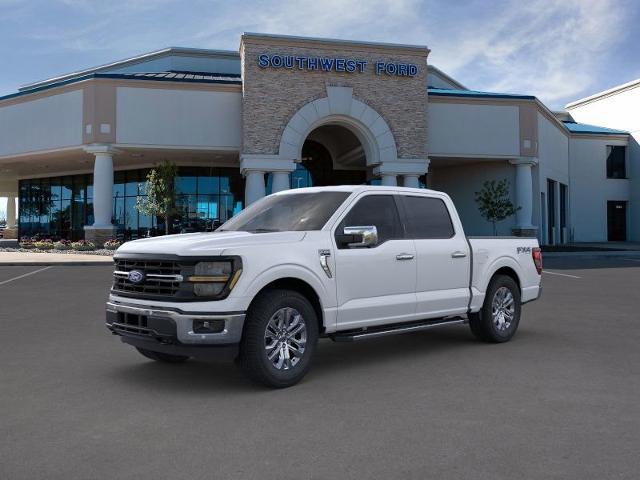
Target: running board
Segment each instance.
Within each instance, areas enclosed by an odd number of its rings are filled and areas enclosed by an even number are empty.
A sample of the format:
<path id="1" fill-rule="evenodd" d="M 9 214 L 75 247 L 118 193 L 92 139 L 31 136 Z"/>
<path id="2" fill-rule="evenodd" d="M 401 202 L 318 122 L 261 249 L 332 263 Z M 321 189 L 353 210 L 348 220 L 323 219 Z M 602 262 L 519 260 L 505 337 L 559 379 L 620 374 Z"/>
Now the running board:
<path id="1" fill-rule="evenodd" d="M 445 319 L 440 319 L 408 324 L 407 323 L 396 325 L 386 325 L 353 331 L 345 332 L 338 332 L 328 335 L 334 342 L 353 342 L 361 340 L 391 335 L 407 333 L 425 330 L 442 326 L 455 325 L 467 323 L 468 319 L 460 317 L 450 317 Z"/>

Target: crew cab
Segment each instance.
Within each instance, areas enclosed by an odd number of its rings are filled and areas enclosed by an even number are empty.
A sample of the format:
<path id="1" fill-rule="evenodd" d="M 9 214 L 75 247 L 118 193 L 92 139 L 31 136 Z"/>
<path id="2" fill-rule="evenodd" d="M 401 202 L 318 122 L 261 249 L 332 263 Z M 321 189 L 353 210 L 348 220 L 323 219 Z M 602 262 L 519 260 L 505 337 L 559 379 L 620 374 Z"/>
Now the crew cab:
<path id="1" fill-rule="evenodd" d="M 239 360 L 239 364 L 252 379 L 272 387 L 288 387 L 298 382 L 309 370 L 319 337 L 347 342 L 385 335 L 419 331 L 446 325 L 469 323 L 473 335 L 486 342 L 506 342 L 514 336 L 521 318 L 521 305 L 538 298 L 541 292 L 542 257 L 535 237 L 467 237 L 452 201 L 445 193 L 423 189 L 371 186 L 338 186 L 294 189 L 273 194 L 254 203 L 213 232 L 172 235 L 126 242 L 115 253 L 114 281 L 106 308 L 106 327 L 146 357 L 163 362 L 182 362 L 192 358 L 230 357 Z"/>

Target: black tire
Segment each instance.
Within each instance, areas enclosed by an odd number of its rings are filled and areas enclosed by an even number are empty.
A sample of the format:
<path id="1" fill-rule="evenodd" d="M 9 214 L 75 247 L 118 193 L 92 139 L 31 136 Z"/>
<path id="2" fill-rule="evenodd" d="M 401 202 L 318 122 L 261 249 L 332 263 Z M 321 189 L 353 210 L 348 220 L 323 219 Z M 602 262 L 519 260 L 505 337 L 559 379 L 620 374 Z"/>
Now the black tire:
<path id="1" fill-rule="evenodd" d="M 191 357 L 186 356 L 182 356 L 153 351 L 141 348 L 136 347 L 136 350 L 145 357 L 157 361 L 167 363 L 180 363 L 184 362 Z"/>
<path id="2" fill-rule="evenodd" d="M 482 309 L 477 313 L 469 314 L 469 323 L 472 333 L 480 340 L 491 343 L 501 343 L 509 341 L 515 334 L 519 324 L 521 313 L 521 297 L 519 288 L 516 282 L 510 276 L 502 275 L 497 275 L 492 278 L 489 284 Z M 504 327 L 504 323 L 500 326 L 499 317 L 494 322 L 493 309 L 493 301 L 499 291 L 501 295 L 505 288 L 507 289 L 513 299 L 513 317 L 508 327 Z"/>
<path id="3" fill-rule="evenodd" d="M 283 388 L 292 386 L 299 382 L 309 370 L 318 340 L 318 322 L 316 312 L 306 297 L 295 291 L 280 289 L 273 289 L 265 292 L 255 299 L 247 314 L 240 346 L 239 361 L 241 367 L 249 378 L 256 382 L 272 388 Z M 301 357 L 296 357 L 295 364 L 291 363 L 286 370 L 284 364 L 279 368 L 268 358 L 267 349 L 267 327 L 274 316 L 283 309 L 287 312 L 297 311 L 301 317 L 298 321 L 298 325 L 304 322 L 306 341 Z M 274 362 L 280 358 L 279 349 L 275 348 L 270 351 L 276 355 Z"/>

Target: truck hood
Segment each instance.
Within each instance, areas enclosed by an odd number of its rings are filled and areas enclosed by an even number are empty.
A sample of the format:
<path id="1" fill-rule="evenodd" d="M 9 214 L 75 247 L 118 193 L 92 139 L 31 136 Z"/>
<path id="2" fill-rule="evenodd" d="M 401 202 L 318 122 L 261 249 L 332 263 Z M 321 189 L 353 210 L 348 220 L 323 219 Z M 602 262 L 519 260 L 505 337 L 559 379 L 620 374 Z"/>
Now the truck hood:
<path id="1" fill-rule="evenodd" d="M 124 243 L 116 252 L 116 258 L 120 253 L 159 254 L 186 256 L 197 256 L 222 255 L 225 249 L 231 248 L 260 246 L 291 243 L 301 241 L 305 236 L 305 232 L 296 231 L 286 232 L 255 233 L 238 231 L 230 232 L 208 232 L 170 235 L 137 240 Z"/>

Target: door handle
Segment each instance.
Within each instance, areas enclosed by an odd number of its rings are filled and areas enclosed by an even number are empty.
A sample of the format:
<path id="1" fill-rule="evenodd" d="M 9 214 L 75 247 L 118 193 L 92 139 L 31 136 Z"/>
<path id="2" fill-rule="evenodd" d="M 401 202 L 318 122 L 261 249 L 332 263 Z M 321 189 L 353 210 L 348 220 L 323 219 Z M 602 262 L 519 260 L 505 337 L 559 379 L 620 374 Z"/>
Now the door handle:
<path id="1" fill-rule="evenodd" d="M 400 261 L 405 260 L 411 260 L 415 257 L 414 256 L 413 254 L 402 253 L 404 254 L 400 254 L 396 255 L 396 259 Z"/>
<path id="2" fill-rule="evenodd" d="M 467 254 L 464 252 L 460 251 L 456 251 L 451 254 L 452 259 L 453 258 L 462 258 L 466 257 Z"/>

